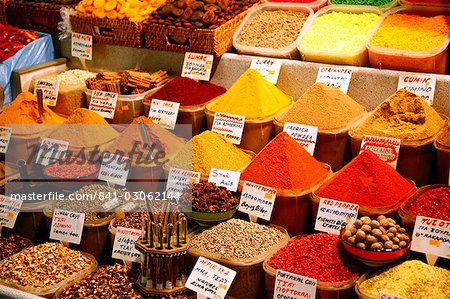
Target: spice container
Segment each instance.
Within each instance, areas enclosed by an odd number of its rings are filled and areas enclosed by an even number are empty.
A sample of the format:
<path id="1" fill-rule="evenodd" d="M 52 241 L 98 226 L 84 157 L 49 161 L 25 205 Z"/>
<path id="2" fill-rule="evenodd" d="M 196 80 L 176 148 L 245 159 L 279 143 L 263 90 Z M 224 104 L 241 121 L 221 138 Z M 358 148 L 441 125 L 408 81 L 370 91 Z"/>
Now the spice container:
<path id="1" fill-rule="evenodd" d="M 264 3 L 251 9 L 233 36 L 233 45 L 237 50 L 241 54 L 282 58 L 293 58 L 300 57 L 296 46 L 302 31 L 311 21 L 314 13 L 311 8 L 301 4 L 285 3 Z M 271 45 L 269 46 L 259 46 L 250 44 L 261 44 L 264 39 L 264 45 Z M 286 36 L 292 37 L 292 41 L 288 44 L 289 41 Z M 292 27 L 298 25 L 297 31 Z M 298 18 L 297 22 L 294 22 L 294 17 Z M 242 38 L 244 32 L 247 39 Z M 286 15 L 289 11 L 292 15 Z M 289 19 L 290 23 L 285 22 Z M 285 13 L 284 17 L 281 13 Z M 258 30 L 255 32 L 251 31 Z"/>
<path id="2" fill-rule="evenodd" d="M 449 0 L 400 0 L 399 2 L 401 6 L 420 6 L 447 7 L 450 5 Z"/>
<path id="3" fill-rule="evenodd" d="M 447 124 L 437 136 L 436 140 L 434 142 L 434 147 L 437 153 L 437 164 L 436 168 L 437 174 L 437 182 L 443 184 L 449 183 L 450 156 L 450 125 L 448 121 Z"/>
<path id="4" fill-rule="evenodd" d="M 267 2 L 272 3 L 284 3 L 301 4 L 309 7 L 315 12 L 317 11 L 328 4 L 328 0 L 267 0 Z"/>
<path id="5" fill-rule="evenodd" d="M 367 1 L 361 0 L 328 0 L 328 5 L 346 5 L 350 6 L 355 5 L 366 6 L 370 6 L 378 8 L 384 12 L 398 5 L 398 0 L 371 0 Z"/>

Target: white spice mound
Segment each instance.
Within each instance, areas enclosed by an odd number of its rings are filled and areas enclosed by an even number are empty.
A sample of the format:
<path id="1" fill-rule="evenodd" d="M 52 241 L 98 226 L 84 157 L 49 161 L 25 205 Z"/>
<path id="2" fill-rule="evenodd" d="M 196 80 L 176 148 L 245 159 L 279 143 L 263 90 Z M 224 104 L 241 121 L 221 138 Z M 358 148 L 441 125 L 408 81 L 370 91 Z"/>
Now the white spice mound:
<path id="1" fill-rule="evenodd" d="M 97 74 L 88 71 L 77 69 L 72 69 L 74 70 L 69 70 L 57 75 L 56 79 L 61 82 L 60 83 L 60 84 L 67 85 L 73 85 L 84 84 L 86 79 L 95 77 L 96 75 Z"/>
<path id="2" fill-rule="evenodd" d="M 220 255 L 225 257 L 242 259 L 247 258 L 252 258 L 267 252 L 273 246 L 280 242 L 286 235 L 274 228 L 237 219 L 231 219 L 207 230 L 194 237 L 191 244 L 191 248 L 197 249 Z"/>

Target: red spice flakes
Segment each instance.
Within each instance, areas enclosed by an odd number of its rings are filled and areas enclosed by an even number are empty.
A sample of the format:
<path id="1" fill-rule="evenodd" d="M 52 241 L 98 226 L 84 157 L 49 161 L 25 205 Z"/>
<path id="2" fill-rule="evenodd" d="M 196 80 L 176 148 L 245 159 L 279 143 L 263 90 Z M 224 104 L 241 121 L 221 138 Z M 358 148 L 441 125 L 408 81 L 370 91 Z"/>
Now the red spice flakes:
<path id="1" fill-rule="evenodd" d="M 450 221 L 450 187 L 442 187 L 440 188 L 432 189 L 427 191 L 423 193 L 415 200 L 411 204 L 407 212 L 413 215 L 417 216 L 417 215 L 435 218 Z"/>
<path id="2" fill-rule="evenodd" d="M 32 31 L 23 30 L 17 27 L 14 27 L 10 25 L 6 25 L 0 24 L 0 63 L 7 59 L 13 56 L 21 49 L 31 42 L 39 38 L 36 32 Z"/>
<path id="3" fill-rule="evenodd" d="M 62 162 L 55 162 L 49 165 L 44 168 L 44 173 L 49 176 L 62 179 L 76 179 L 85 177 L 93 174 L 97 172 L 99 168 L 99 165 L 90 163 L 86 160 L 82 159 L 78 159 L 70 162 L 60 161 Z"/>
<path id="4" fill-rule="evenodd" d="M 268 261 L 268 265 L 273 268 L 316 279 L 320 282 L 343 282 L 352 279 L 364 271 L 364 265 L 349 255 L 341 245 L 337 236 L 324 233 L 318 233 L 292 240 L 284 247 L 274 254 Z"/>
<path id="5" fill-rule="evenodd" d="M 116 228 L 118 227 L 122 227 L 136 229 L 142 229 L 142 223 L 144 220 L 148 220 L 148 213 L 146 212 L 133 212 L 129 213 L 126 213 L 124 218 L 119 218 L 113 221 L 112 226 Z"/>
<path id="6" fill-rule="evenodd" d="M 2 260 L 11 256 L 19 252 L 28 247 L 29 247 L 33 246 L 31 242 L 17 235 L 12 235 L 8 237 L 6 237 L 0 236 L 0 260 Z"/>

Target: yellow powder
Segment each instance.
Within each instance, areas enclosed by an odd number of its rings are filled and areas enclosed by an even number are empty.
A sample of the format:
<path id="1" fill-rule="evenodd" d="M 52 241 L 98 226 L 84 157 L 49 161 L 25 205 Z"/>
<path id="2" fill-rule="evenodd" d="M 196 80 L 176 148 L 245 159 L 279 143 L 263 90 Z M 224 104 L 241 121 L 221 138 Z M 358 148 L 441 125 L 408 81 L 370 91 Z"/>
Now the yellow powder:
<path id="1" fill-rule="evenodd" d="M 253 69 L 248 69 L 231 87 L 227 92 L 219 96 L 211 103 L 207 105 L 207 109 L 213 112 L 220 112 L 244 116 L 248 118 L 262 118 L 271 116 L 292 103 L 292 99 L 281 91 L 274 85 L 262 77 L 259 72 Z"/>

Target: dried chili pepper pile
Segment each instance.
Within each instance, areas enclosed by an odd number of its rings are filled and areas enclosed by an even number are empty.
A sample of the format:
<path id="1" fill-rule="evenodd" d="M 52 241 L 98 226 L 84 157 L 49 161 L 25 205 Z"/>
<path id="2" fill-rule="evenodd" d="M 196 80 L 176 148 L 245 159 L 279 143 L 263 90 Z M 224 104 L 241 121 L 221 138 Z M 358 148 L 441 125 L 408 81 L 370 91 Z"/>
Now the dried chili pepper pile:
<path id="1" fill-rule="evenodd" d="M 115 220 L 112 224 L 112 226 L 116 228 L 118 227 L 122 227 L 136 229 L 142 229 L 142 223 L 144 220 L 148 220 L 148 213 L 146 212 L 132 212 L 130 213 L 126 213 L 124 218 L 119 218 Z"/>
<path id="2" fill-rule="evenodd" d="M 443 187 L 430 190 L 423 193 L 417 198 L 412 202 L 407 212 L 415 216 L 419 215 L 429 217 L 431 217 L 448 221 L 450 218 L 450 187 Z"/>
<path id="3" fill-rule="evenodd" d="M 207 182 L 199 182 L 201 183 L 196 183 L 191 186 L 184 189 L 180 199 L 181 204 L 185 206 L 192 201 L 192 210 L 200 212 L 216 212 L 227 211 L 237 206 L 240 202 L 233 196 L 231 192 L 224 187 L 218 187 L 215 183 Z"/>
<path id="4" fill-rule="evenodd" d="M 93 164 L 83 160 L 84 159 L 78 159 L 69 163 L 63 162 L 55 162 L 49 165 L 44 168 L 44 173 L 49 176 L 62 179 L 75 179 L 82 178 L 87 176 L 92 175 L 98 171 L 99 167 L 97 164 Z"/>
<path id="5" fill-rule="evenodd" d="M 31 42 L 39 38 L 36 32 L 32 31 L 22 30 L 16 27 L 9 25 L 4 25 L 0 24 L 0 63 L 7 59 L 15 55 L 16 51 L 17 52 Z"/>
<path id="6" fill-rule="evenodd" d="M 11 256 L 18 252 L 19 252 L 25 248 L 32 246 L 31 242 L 26 240 L 21 237 L 17 235 L 12 235 L 8 237 L 0 237 L 0 260 L 2 260 Z"/>

